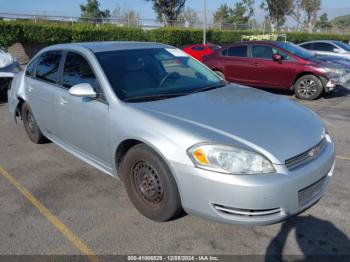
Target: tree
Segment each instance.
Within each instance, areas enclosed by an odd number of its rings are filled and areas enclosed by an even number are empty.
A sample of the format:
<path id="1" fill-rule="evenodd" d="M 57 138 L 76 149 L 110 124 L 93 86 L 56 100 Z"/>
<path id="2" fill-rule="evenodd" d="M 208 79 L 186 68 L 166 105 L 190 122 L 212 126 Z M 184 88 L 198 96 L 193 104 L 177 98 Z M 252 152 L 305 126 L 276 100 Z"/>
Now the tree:
<path id="1" fill-rule="evenodd" d="M 254 10 L 253 6 L 254 4 L 254 0 L 242 0 L 241 2 L 237 2 L 234 7 L 231 11 L 232 19 L 231 17 L 232 23 L 239 24 L 248 24 L 248 23 L 253 16 L 254 14 Z"/>
<path id="2" fill-rule="evenodd" d="M 118 24 L 130 26 L 138 26 L 139 24 L 139 14 L 135 12 L 136 11 L 123 9 L 117 4 L 117 5 L 112 12 L 111 18 L 113 19 L 113 22 Z"/>
<path id="3" fill-rule="evenodd" d="M 158 20 L 162 22 L 166 25 L 174 25 L 176 22 L 181 12 L 184 8 L 186 0 L 145 0 L 153 3 L 153 8 L 156 13 L 158 17 Z"/>
<path id="4" fill-rule="evenodd" d="M 338 28 L 342 30 L 343 30 L 350 27 L 350 15 L 344 15 L 346 16 L 341 16 L 334 18 L 334 20 L 332 21 L 332 25 L 333 24 Z"/>
<path id="5" fill-rule="evenodd" d="M 321 0 L 302 0 L 301 3 L 302 9 L 305 11 L 306 15 L 306 23 L 308 27 L 308 31 L 311 33 L 313 30 L 316 24 L 318 11 L 320 10 L 321 4 Z"/>
<path id="6" fill-rule="evenodd" d="M 293 7 L 292 7 L 290 12 L 289 15 L 297 24 L 296 30 L 299 31 L 300 27 L 304 24 L 303 17 L 302 6 L 301 4 L 302 0 L 294 0 Z"/>
<path id="7" fill-rule="evenodd" d="M 317 20 L 316 25 L 315 27 L 322 30 L 330 30 L 332 27 L 331 23 L 329 22 L 327 13 L 323 13 L 320 17 L 318 21 Z"/>
<path id="8" fill-rule="evenodd" d="M 253 16 L 254 14 L 254 0 L 243 0 L 240 2 L 235 3 L 234 7 L 230 8 L 227 4 L 222 4 L 214 14 L 214 23 L 219 24 L 228 24 L 243 25 L 247 25 Z"/>
<path id="9" fill-rule="evenodd" d="M 87 4 L 85 5 L 80 5 L 81 13 L 81 18 L 82 20 L 89 19 L 87 20 L 92 19 L 96 20 L 97 19 L 101 19 L 110 17 L 110 11 L 107 9 L 103 11 L 99 9 L 100 4 L 98 0 L 87 0 Z"/>
<path id="10" fill-rule="evenodd" d="M 290 14 L 294 6 L 293 3 L 295 2 L 292 0 L 265 0 L 261 3 L 260 7 L 265 10 L 268 14 L 268 16 L 271 26 L 272 31 L 275 32 L 276 29 L 285 23 L 286 16 Z"/>
<path id="11" fill-rule="evenodd" d="M 226 3 L 221 5 L 220 6 L 216 12 L 214 13 L 213 18 L 213 22 L 216 24 L 230 23 L 231 10 L 227 4 Z"/>
<path id="12" fill-rule="evenodd" d="M 182 11 L 178 17 L 178 20 L 179 22 L 189 26 L 189 27 L 193 27 L 199 23 L 200 21 L 199 17 L 198 17 L 197 13 L 194 9 L 187 7 Z"/>

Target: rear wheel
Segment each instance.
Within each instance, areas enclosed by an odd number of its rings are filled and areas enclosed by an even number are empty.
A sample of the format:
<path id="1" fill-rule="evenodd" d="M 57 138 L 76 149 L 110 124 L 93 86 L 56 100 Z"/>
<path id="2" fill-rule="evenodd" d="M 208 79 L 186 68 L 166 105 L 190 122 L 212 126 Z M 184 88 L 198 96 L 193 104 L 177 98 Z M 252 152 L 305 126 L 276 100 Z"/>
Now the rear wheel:
<path id="1" fill-rule="evenodd" d="M 175 180 L 166 164 L 164 162 L 155 152 L 144 144 L 138 144 L 130 149 L 123 158 L 122 163 L 122 179 L 125 185 L 126 190 L 130 199 L 138 211 L 143 215 L 155 221 L 167 221 L 178 217 L 182 212 L 180 197 Z"/>
<path id="2" fill-rule="evenodd" d="M 224 80 L 225 80 L 225 77 L 224 73 L 223 73 L 220 71 L 214 70 L 214 72 Z"/>
<path id="3" fill-rule="evenodd" d="M 39 144 L 43 143 L 48 142 L 47 138 L 43 135 L 36 121 L 32 111 L 29 106 L 26 102 L 23 103 L 21 113 L 25 130 L 30 140 L 34 143 Z"/>
<path id="4" fill-rule="evenodd" d="M 300 77 L 296 82 L 294 86 L 294 91 L 296 96 L 301 99 L 308 100 L 313 100 L 319 98 L 323 91 L 323 85 L 320 79 L 317 77 L 313 75 L 306 75 L 301 77 Z"/>

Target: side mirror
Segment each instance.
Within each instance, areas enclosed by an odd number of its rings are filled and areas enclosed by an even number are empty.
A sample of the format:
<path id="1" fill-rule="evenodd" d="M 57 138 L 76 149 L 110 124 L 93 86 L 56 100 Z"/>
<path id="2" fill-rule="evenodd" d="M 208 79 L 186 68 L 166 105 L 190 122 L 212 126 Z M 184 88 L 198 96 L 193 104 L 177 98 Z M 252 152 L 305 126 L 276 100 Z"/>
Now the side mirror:
<path id="1" fill-rule="evenodd" d="M 82 84 L 77 84 L 73 86 L 69 89 L 69 94 L 74 96 L 83 97 L 96 98 L 97 96 L 97 95 L 92 86 L 88 83 L 80 83 Z"/>
<path id="2" fill-rule="evenodd" d="M 273 60 L 273 61 L 277 62 L 281 62 L 282 60 L 282 56 L 279 54 L 273 54 L 272 58 Z"/>
<path id="3" fill-rule="evenodd" d="M 338 53 L 342 53 L 342 50 L 339 48 L 335 48 L 334 47 L 333 52 Z"/>

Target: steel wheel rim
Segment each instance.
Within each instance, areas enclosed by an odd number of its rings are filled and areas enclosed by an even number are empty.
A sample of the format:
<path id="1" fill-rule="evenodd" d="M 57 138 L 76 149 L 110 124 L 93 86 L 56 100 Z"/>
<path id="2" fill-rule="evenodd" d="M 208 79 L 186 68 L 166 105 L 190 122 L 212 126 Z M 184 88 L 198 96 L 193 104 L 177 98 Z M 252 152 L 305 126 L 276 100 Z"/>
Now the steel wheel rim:
<path id="1" fill-rule="evenodd" d="M 299 92 L 302 96 L 307 98 L 312 96 L 316 93 L 318 88 L 317 83 L 313 80 L 309 79 L 305 79 L 299 83 Z"/>
<path id="2" fill-rule="evenodd" d="M 35 120 L 33 115 L 29 110 L 26 115 L 27 117 L 27 119 L 28 127 L 31 133 L 34 133 L 35 131 Z"/>
<path id="3" fill-rule="evenodd" d="M 137 192 L 141 199 L 148 204 L 152 206 L 158 206 L 161 202 L 163 198 L 163 187 L 159 176 L 157 172 L 151 165 L 144 161 L 140 161 L 133 166 L 132 172 L 133 182 Z"/>

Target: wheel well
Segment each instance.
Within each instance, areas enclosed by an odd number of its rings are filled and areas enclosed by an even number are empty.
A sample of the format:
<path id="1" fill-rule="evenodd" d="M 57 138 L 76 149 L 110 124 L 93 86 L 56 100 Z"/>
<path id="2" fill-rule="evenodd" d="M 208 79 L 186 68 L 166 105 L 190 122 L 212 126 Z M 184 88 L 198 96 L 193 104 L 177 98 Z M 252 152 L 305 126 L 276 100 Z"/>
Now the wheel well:
<path id="1" fill-rule="evenodd" d="M 127 139 L 120 143 L 116 151 L 115 158 L 116 164 L 116 168 L 118 172 L 122 161 L 123 158 L 129 149 L 138 144 L 142 143 L 144 143 L 140 141 L 135 139 Z"/>
<path id="2" fill-rule="evenodd" d="M 323 82 L 321 78 L 317 75 L 313 73 L 309 72 L 303 72 L 299 74 L 298 74 L 293 81 L 291 88 L 292 91 L 294 88 L 294 86 L 298 79 L 306 75 L 312 75 L 320 79 L 323 85 Z"/>
<path id="3" fill-rule="evenodd" d="M 25 102 L 22 98 L 18 97 L 19 103 L 18 102 L 16 113 L 16 117 L 20 117 L 21 115 L 21 113 L 22 107 Z"/>

